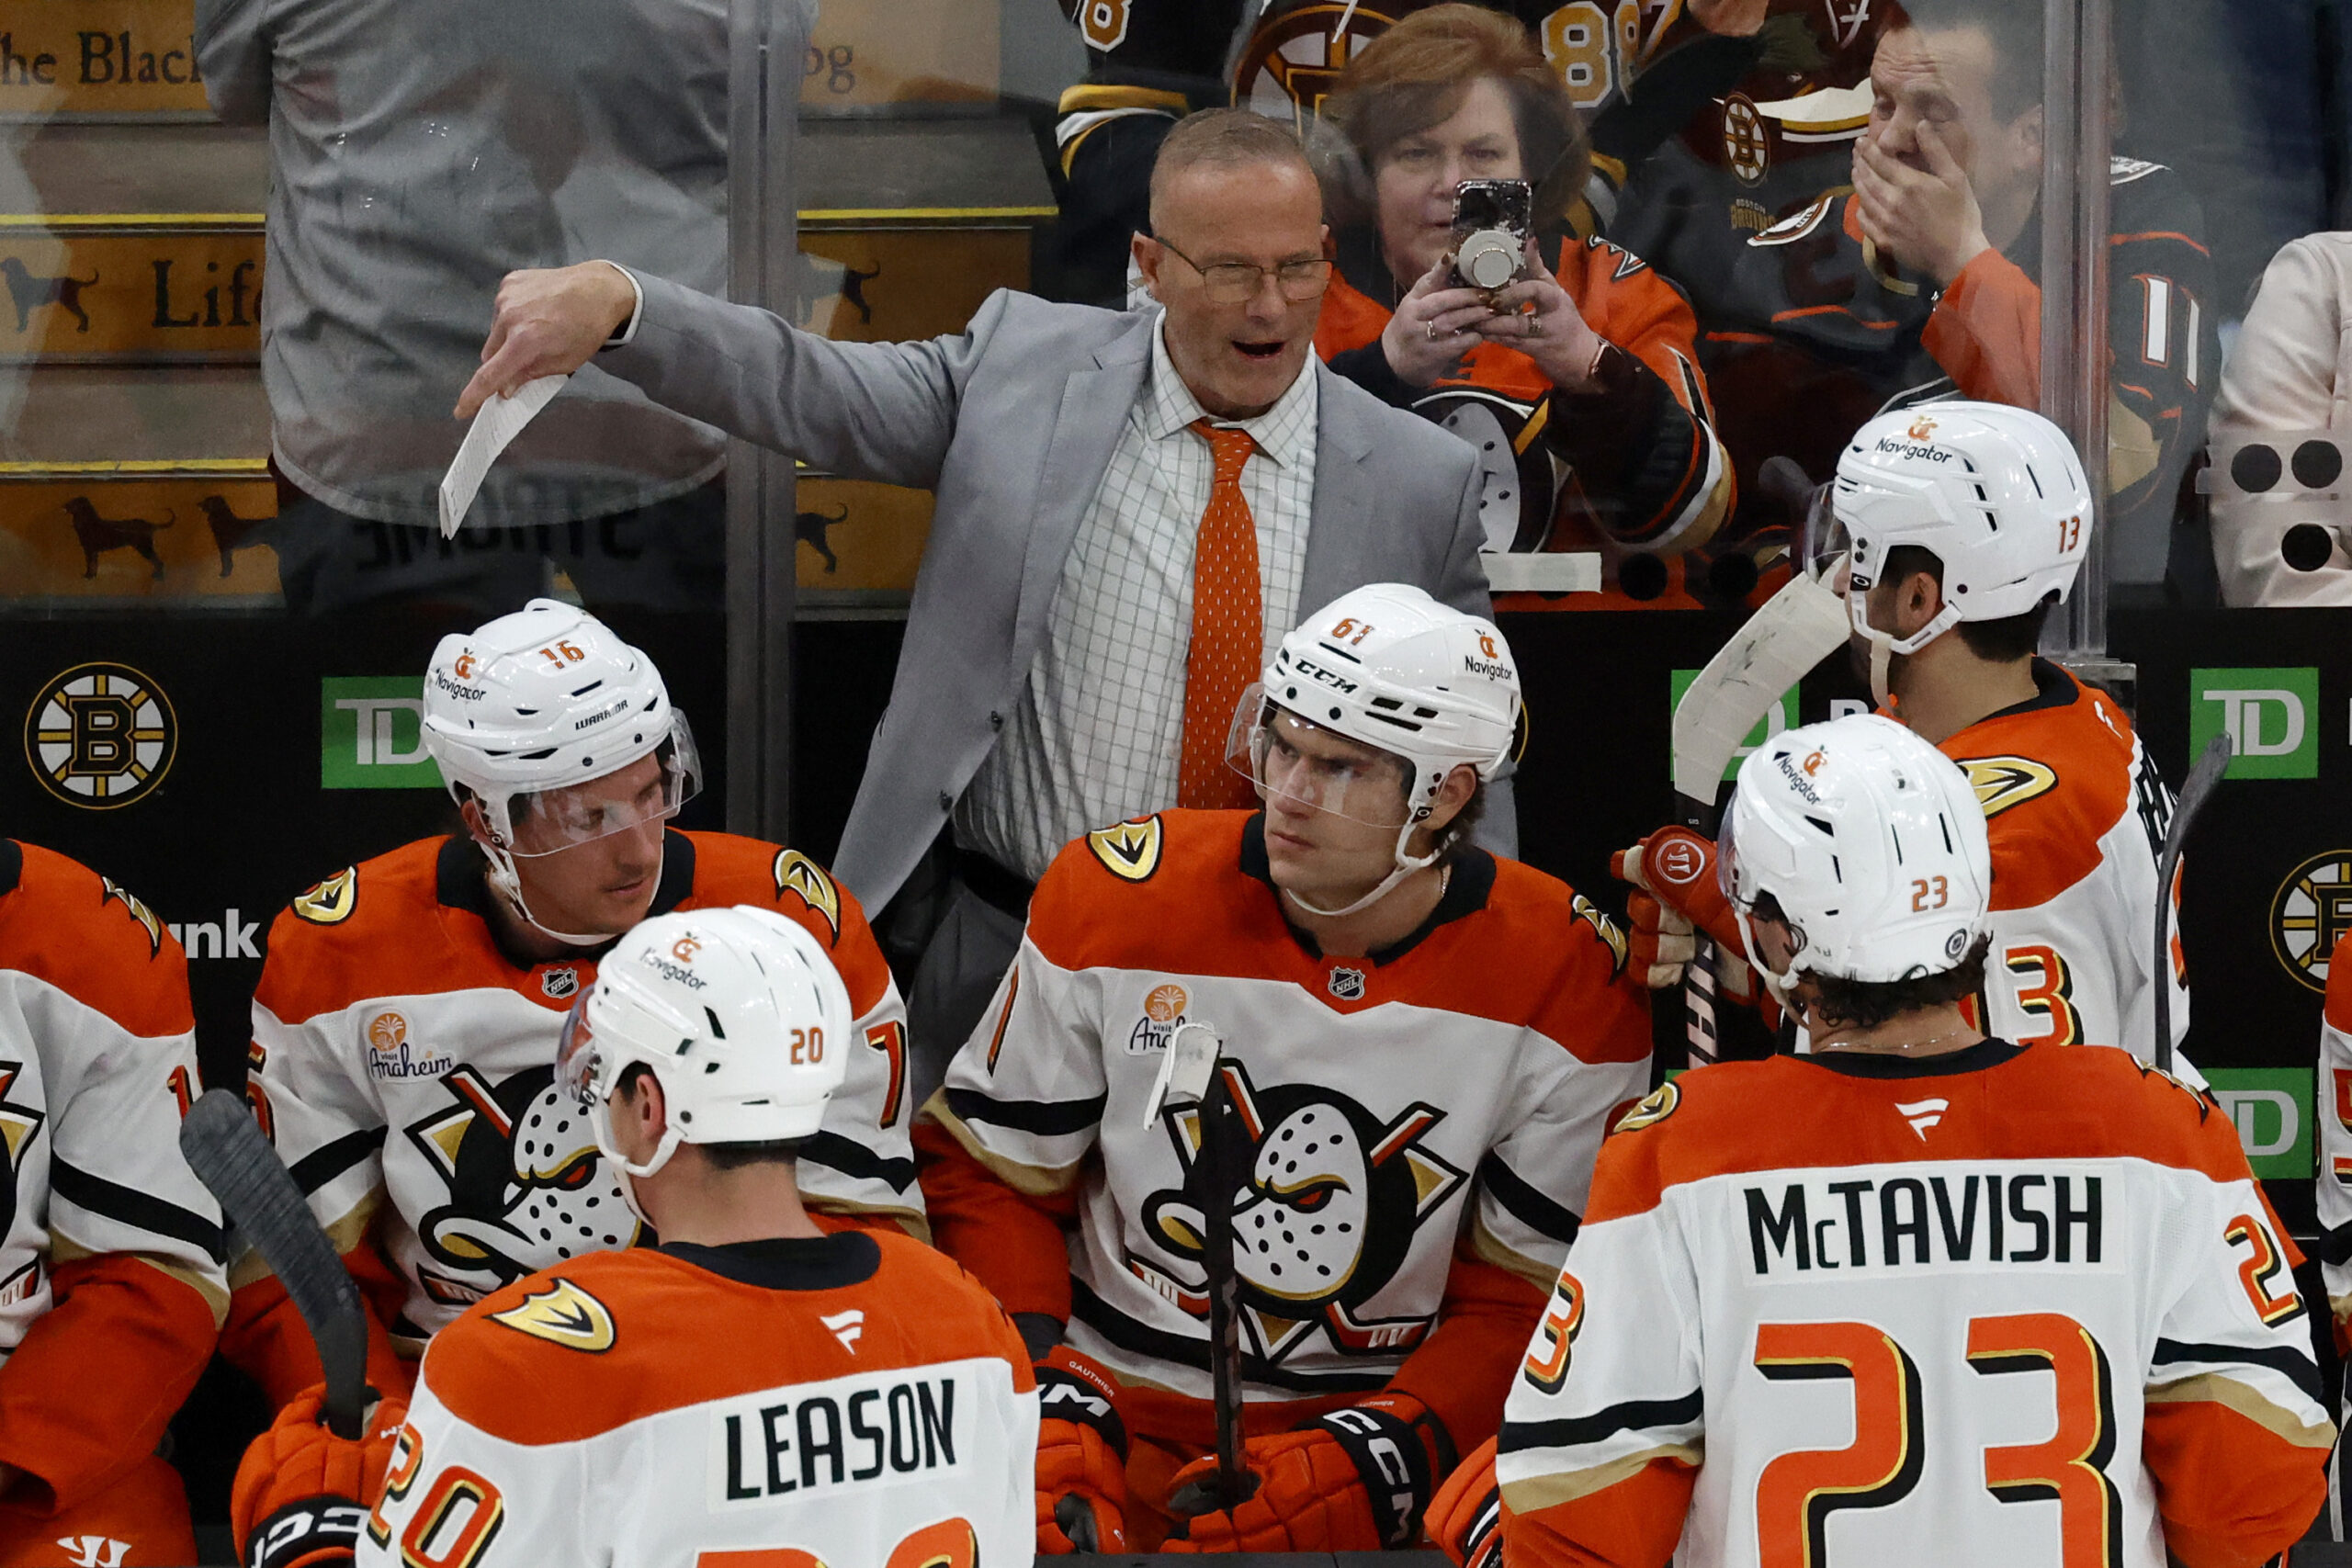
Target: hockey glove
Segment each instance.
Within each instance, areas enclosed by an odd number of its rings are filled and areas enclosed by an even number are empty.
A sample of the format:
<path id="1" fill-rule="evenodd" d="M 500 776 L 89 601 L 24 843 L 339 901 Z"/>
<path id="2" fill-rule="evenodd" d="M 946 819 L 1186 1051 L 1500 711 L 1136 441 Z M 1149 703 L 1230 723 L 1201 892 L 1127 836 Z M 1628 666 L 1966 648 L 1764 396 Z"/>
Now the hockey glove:
<path id="1" fill-rule="evenodd" d="M 1035 1366 L 1041 1416 L 1037 1450 L 1036 1486 L 1037 1550 L 1040 1553 L 1114 1552 L 1127 1549 L 1125 1532 L 1126 1433 L 1117 1407 L 1117 1383 L 1100 1366 L 1067 1347 L 1057 1347 Z"/>
<path id="2" fill-rule="evenodd" d="M 232 1488 L 232 1520 L 243 1568 L 317 1568 L 353 1562 L 360 1528 L 382 1487 L 394 1441 L 406 1417 L 404 1403 L 375 1398 L 359 1439 L 339 1438 L 320 1420 L 325 1388 L 320 1384 L 291 1401 L 243 1456 Z"/>
<path id="3" fill-rule="evenodd" d="M 1451 1456 L 1451 1439 L 1418 1399 L 1392 1392 L 1325 1415 L 1295 1431 L 1251 1438 L 1244 1445 L 1245 1462 L 1259 1483 L 1253 1495 L 1230 1510 L 1202 1511 L 1180 1521 L 1161 1550 L 1170 1552 L 1370 1551 L 1412 1545 L 1420 1538 L 1422 1514 Z M 1170 1511 L 1182 1516 L 1193 1506 L 1214 1503 L 1216 1462 L 1213 1456 L 1194 1461 L 1177 1473 L 1171 1483 Z"/>
<path id="4" fill-rule="evenodd" d="M 1500 1562 L 1502 1534 L 1495 1439 L 1490 1439 L 1463 1461 L 1440 1489 L 1427 1514 L 1428 1536 L 1458 1568 L 1497 1568 Z"/>
<path id="5" fill-rule="evenodd" d="M 1715 844 L 1691 829 L 1672 825 L 1657 830 L 1637 845 L 1611 855 L 1611 874 L 1638 890 L 1628 900 L 1629 918 L 1635 929 L 1631 957 L 1633 965 L 1646 964 L 1653 988 L 1664 989 L 1681 980 L 1680 967 L 1690 960 L 1689 934 L 1694 928 L 1716 942 L 1718 993 L 1731 1001 L 1752 1006 L 1757 995 L 1752 972 L 1744 958 L 1745 946 L 1736 915 L 1717 879 Z M 1661 908 L 1652 953 L 1644 953 L 1645 894 Z M 1661 971 L 1669 968 L 1673 973 L 1661 982 Z"/>

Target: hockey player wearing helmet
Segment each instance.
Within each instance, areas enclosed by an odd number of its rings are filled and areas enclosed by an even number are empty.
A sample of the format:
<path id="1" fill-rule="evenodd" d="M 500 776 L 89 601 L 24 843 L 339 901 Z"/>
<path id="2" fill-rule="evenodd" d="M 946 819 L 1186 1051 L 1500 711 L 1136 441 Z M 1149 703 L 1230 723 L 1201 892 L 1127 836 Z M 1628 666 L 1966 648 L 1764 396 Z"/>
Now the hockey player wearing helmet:
<path id="1" fill-rule="evenodd" d="M 1918 735 L 1863 715 L 1784 732 L 1742 763 L 1718 861 L 1744 946 L 1808 1027 L 1814 1053 L 1707 1066 L 1678 1077 L 1618 1122 L 1600 1154 L 1588 1214 L 1509 1396 L 1493 1482 L 1470 1466 L 1432 1511 L 1432 1530 L 1457 1559 L 1520 1565 L 1864 1562 L 2254 1564 L 2297 1540 L 2324 1500 L 2332 1427 L 2321 1395 L 2290 1247 L 2251 1174 L 2233 1129 L 2205 1097 L 2108 1047 L 2065 1050 L 1985 1036 L 1958 1007 L 1988 945 L 1993 860 L 1969 778 Z"/>
<path id="2" fill-rule="evenodd" d="M 2147 931 L 2159 900 L 2155 867 L 2172 797 L 2123 713 L 2109 696 L 2034 653 L 2050 607 L 2067 599 L 2088 547 L 2093 515 L 2084 472 L 2065 435 L 2037 413 L 1996 404 L 1951 401 L 1877 417 L 1853 436 L 1817 512 L 1814 552 L 1846 592 L 1857 665 L 1888 711 L 1959 763 L 1973 783 L 1988 821 L 1995 873 L 1983 1020 L 1992 1032 L 2024 1042 L 2117 1043 L 2152 1060 L 2154 987 L 2171 985 L 2176 1044 L 2189 1018 L 2184 963 L 2177 944 L 2169 974 L 2151 974 Z M 1724 941 L 1729 915 L 1702 871 L 1710 846 L 1686 830 L 1668 828 L 1621 857 L 1620 871 L 1649 896 Z M 1652 979 L 1670 978 L 1671 964 L 1657 965 Z"/>
<path id="3" fill-rule="evenodd" d="M 251 1562 L 300 1509 L 339 1505 L 367 1562 L 464 1562 L 477 1566 L 622 1561 L 685 1564 L 730 1549 L 837 1562 L 893 1562 L 919 1537 L 924 1561 L 1016 1561 L 1028 1551 L 1036 1401 L 1021 1338 L 986 1292 L 937 1253 L 902 1234 L 825 1230 L 807 1212 L 797 1177 L 860 1049 L 852 1000 L 820 939 L 774 908 L 747 906 L 675 911 L 643 921 L 608 951 L 548 1053 L 560 1102 L 590 1128 L 630 1208 L 661 1232 L 660 1246 L 582 1255 L 501 1288 L 434 1338 L 410 1407 L 379 1409 L 365 1442 L 336 1440 L 290 1409 L 272 1436 L 303 1444 L 344 1492 L 278 1508 L 241 1475 L 237 1520 Z"/>
<path id="4" fill-rule="evenodd" d="M 1646 1083 L 1647 1019 L 1620 974 L 1623 935 L 1564 884 L 1466 841 L 1480 791 L 1511 756 L 1521 716 L 1517 665 L 1496 627 L 1407 587 L 1383 583 L 1341 596 L 1291 631 L 1239 708 L 1229 754 L 1262 798 L 1261 811 L 1172 811 L 1101 829 L 1066 848 L 1037 888 L 1017 961 L 917 1128 L 928 1204 L 942 1246 L 997 1292 L 1046 1359 L 1037 1495 L 1039 1550 L 1329 1551 L 1412 1544 L 1435 1483 L 1495 1427 L 1510 1372 L 1577 1223 L 1600 1127 Z M 1146 1121 L 1144 1103 L 1175 1029 L 1189 1021 L 1216 1028 L 1256 1149 L 1232 1224 L 1243 1321 L 1247 1460 L 1260 1484 L 1228 1514 L 1202 1499 L 1215 1423 L 1207 1355 L 1204 1195 L 1188 1122 L 1177 1113 Z"/>
<path id="5" fill-rule="evenodd" d="M 826 945 L 852 994 L 856 1023 L 840 1046 L 846 1081 L 797 1168 L 810 1204 L 830 1224 L 922 1226 L 910 1157 L 902 1004 L 854 897 L 805 854 L 728 834 L 677 831 L 670 821 L 700 783 L 691 731 L 649 659 L 578 608 L 540 601 L 440 645 L 424 677 L 425 738 L 463 818 L 464 834 L 418 841 L 342 872 L 297 898 L 274 924 L 255 1002 L 248 1089 L 258 1115 L 364 1289 L 374 1325 L 371 1378 L 389 1394 L 409 1386 L 408 1357 L 473 1302 L 539 1269 L 639 1237 L 616 1175 L 552 1077 L 553 1050 L 567 1006 L 590 987 L 613 941 L 647 916 L 743 903 L 778 910 Z M 316 1356 L 283 1288 L 253 1258 L 237 1267 L 225 1350 L 281 1404 L 320 1379 Z"/>

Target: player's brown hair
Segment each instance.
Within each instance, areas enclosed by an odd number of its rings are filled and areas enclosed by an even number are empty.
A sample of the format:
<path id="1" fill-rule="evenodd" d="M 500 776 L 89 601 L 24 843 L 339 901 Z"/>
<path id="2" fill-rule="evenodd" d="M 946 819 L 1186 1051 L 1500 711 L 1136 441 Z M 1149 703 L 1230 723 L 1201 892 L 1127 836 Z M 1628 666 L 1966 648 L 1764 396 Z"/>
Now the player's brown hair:
<path id="1" fill-rule="evenodd" d="M 2032 608 L 2018 615 L 1993 620 L 1960 622 L 1955 628 L 1966 647 L 1980 660 L 2011 663 L 2032 657 L 2037 652 L 2049 611 L 2055 599 L 2052 593 Z M 1931 550 L 1917 545 L 1899 545 L 1890 549 L 1880 580 L 1897 584 L 1915 573 L 1925 572 L 1942 589 L 1943 563 Z"/>
<path id="2" fill-rule="evenodd" d="M 1259 164 L 1289 164 L 1313 175 L 1306 152 L 1291 127 L 1253 111 L 1240 108 L 1217 108 L 1195 112 L 1180 120 L 1161 144 L 1155 160 L 1148 188 L 1153 226 L 1157 231 L 1162 195 L 1169 182 L 1186 169 L 1204 164 L 1226 169 Z"/>
<path id="3" fill-rule="evenodd" d="M 1455 2 L 1416 12 L 1374 40 L 1350 62 L 1322 109 L 1324 119 L 1341 132 L 1366 176 L 1398 142 L 1451 118 L 1478 80 L 1492 79 L 1501 85 L 1511 103 L 1523 170 L 1535 189 L 1535 213 L 1539 222 L 1558 219 L 1580 197 L 1589 174 L 1589 149 L 1581 119 L 1558 75 L 1524 26 L 1510 16 Z M 1350 206 L 1368 206 L 1369 192 L 1351 190 Z"/>
<path id="4" fill-rule="evenodd" d="M 1990 936 L 1983 933 L 1953 967 L 1933 974 L 1891 982 L 1868 982 L 1825 975 L 1805 966 L 1801 954 L 1795 966 L 1814 992 L 1812 1008 L 1822 1022 L 1860 1029 L 1874 1028 L 1907 1012 L 1958 1003 L 1983 992 Z M 1789 924 L 1783 908 L 1770 891 L 1762 891 L 1755 901 L 1753 919 Z"/>
<path id="5" fill-rule="evenodd" d="M 808 1139 L 783 1139 L 763 1141 L 684 1145 L 698 1150 L 713 1169 L 722 1172 L 737 1170 L 757 1164 L 797 1164 Z M 644 1080 L 653 1076 L 650 1066 L 639 1061 L 624 1068 L 615 1090 L 625 1102 L 635 1102 Z"/>

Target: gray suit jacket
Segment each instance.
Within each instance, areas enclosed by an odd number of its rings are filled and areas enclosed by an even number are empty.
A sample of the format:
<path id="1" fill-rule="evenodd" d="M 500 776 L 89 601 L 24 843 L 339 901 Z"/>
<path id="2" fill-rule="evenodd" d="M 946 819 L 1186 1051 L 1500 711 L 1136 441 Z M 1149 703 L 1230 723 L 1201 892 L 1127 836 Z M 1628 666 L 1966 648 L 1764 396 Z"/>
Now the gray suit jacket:
<path id="1" fill-rule="evenodd" d="M 596 360 L 673 410 L 846 477 L 934 491 L 935 506 L 893 690 L 832 869 L 874 910 L 902 887 L 987 754 L 1044 640 L 1062 565 L 1148 374 L 1154 312 L 1118 313 L 1001 290 L 986 300 L 963 334 L 906 344 L 837 344 L 791 328 L 775 316 L 639 274 L 645 299 L 633 343 Z M 1310 611 L 1366 582 L 1404 581 L 1480 616 L 1492 614 L 1479 549 L 1479 476 L 1472 448 L 1438 426 L 1386 405 L 1320 366 L 1317 462 L 1300 605 Z M 1480 840 L 1505 853 L 1516 845 L 1508 786 L 1492 798 Z"/>

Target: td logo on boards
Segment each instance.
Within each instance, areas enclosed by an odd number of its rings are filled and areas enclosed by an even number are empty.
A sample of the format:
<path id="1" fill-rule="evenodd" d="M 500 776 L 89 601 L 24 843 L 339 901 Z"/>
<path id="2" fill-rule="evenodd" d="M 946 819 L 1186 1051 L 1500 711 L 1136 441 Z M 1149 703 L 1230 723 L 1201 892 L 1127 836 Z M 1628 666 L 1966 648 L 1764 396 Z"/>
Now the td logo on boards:
<path id="1" fill-rule="evenodd" d="M 2225 778 L 2316 778 L 2318 772 L 2318 672 L 2315 667 L 2284 668 L 2195 669 L 2190 671 L 2191 756 L 2199 755 L 2215 734 L 2228 733 L 2233 752 Z"/>

